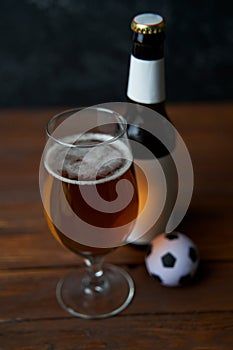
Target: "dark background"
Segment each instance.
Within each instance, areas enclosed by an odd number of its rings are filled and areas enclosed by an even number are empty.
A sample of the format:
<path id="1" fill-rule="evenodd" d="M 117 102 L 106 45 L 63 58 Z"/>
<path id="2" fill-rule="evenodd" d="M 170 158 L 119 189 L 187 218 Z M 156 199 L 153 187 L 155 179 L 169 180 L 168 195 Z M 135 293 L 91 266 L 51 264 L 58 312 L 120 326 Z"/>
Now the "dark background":
<path id="1" fill-rule="evenodd" d="M 193 1 L 181 0 L 136 1 L 132 0 L 97 0 L 0 0 L 0 107 L 17 106 L 82 105 L 124 100 L 126 87 L 129 56 L 131 45 L 130 21 L 134 15 L 143 12 L 157 12 L 164 16 L 167 22 L 166 39 L 166 66 L 167 100 L 172 101 L 215 101 L 232 99 L 233 63 L 233 20 L 232 1 L 224 0 L 197 0 Z"/>

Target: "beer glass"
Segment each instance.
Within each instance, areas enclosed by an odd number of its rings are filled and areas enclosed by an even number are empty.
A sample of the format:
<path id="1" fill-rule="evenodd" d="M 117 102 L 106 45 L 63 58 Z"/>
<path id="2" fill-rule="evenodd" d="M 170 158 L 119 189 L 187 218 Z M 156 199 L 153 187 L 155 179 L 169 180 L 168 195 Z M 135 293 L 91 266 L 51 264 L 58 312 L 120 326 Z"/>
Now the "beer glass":
<path id="1" fill-rule="evenodd" d="M 110 264 L 102 264 L 105 255 L 126 242 L 127 237 L 133 229 L 138 212 L 138 203 L 137 188 L 134 171 L 132 154 L 126 132 L 127 124 L 123 117 L 111 110 L 98 107 L 92 107 L 84 109 L 74 109 L 63 112 L 53 117 L 46 126 L 47 140 L 40 166 L 40 190 L 46 219 L 51 232 L 57 240 L 65 247 L 84 258 L 84 266 L 72 271 L 58 282 L 56 293 L 59 304 L 73 315 L 87 319 L 108 317 L 116 314 L 123 310 L 130 302 L 134 294 L 134 284 L 129 274 L 121 268 Z"/>

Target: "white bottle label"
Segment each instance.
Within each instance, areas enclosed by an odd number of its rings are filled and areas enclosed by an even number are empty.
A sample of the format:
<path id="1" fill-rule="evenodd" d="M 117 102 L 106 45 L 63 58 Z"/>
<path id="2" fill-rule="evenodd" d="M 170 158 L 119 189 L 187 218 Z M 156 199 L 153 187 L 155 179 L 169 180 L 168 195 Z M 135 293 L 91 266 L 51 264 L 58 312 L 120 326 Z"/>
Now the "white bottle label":
<path id="1" fill-rule="evenodd" d="M 164 59 L 154 60 L 150 61 L 139 59 L 131 55 L 129 74 L 128 86 L 127 95 L 130 99 L 136 102 L 147 104 L 159 103 L 165 100 L 165 92 L 164 69 Z"/>

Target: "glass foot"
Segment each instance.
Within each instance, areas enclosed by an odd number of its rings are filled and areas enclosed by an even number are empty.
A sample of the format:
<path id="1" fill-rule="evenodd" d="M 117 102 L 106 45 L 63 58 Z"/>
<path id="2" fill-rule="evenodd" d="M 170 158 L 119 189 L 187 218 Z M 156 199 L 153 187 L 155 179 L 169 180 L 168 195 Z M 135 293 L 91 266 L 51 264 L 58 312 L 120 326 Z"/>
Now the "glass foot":
<path id="1" fill-rule="evenodd" d="M 59 304 L 73 316 L 89 319 L 105 318 L 116 315 L 126 308 L 131 301 L 134 295 L 134 284 L 132 279 L 126 271 L 114 265 L 104 264 L 103 267 L 103 284 L 98 286 L 93 286 L 88 283 L 87 270 L 84 268 L 79 268 L 67 275 L 58 282 L 56 293 Z"/>

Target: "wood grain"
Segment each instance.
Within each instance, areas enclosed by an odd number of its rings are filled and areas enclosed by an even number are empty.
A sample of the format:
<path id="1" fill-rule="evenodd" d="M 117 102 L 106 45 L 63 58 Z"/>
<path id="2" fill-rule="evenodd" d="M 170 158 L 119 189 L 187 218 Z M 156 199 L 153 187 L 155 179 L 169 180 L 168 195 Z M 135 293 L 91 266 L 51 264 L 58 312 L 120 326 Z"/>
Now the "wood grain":
<path id="1" fill-rule="evenodd" d="M 232 303 L 233 289 L 232 279 L 233 275 L 233 263 L 202 263 L 198 277 L 191 285 L 185 287 L 169 288 L 161 286 L 154 278 L 149 276 L 143 264 L 127 266 L 123 265 L 123 268 L 129 272 L 135 282 L 136 292 L 133 302 L 122 314 L 179 313 L 206 312 L 210 310 L 219 311 L 233 311 L 233 301 Z M 1 310 L 0 321 L 10 320 L 34 319 L 52 316 L 57 317 L 64 317 L 68 314 L 61 309 L 56 300 L 55 293 L 56 284 L 60 278 L 70 271 L 70 267 L 65 269 L 54 267 L 54 268 L 13 270 L 9 271 L 4 271 L 0 273 L 1 288 L 0 290 Z M 74 265 L 73 269 L 78 268 Z"/>
<path id="2" fill-rule="evenodd" d="M 99 321 L 89 321 L 73 318 L 58 305 L 55 296 L 55 289 L 58 279 L 72 268 L 78 268 L 82 263 L 81 259 L 60 246 L 50 234 L 44 219 L 38 184 L 38 168 L 45 141 L 44 127 L 47 120 L 63 108 L 0 110 L 0 138 L 3 146 L 0 150 L 1 167 L 0 180 L 0 350 L 115 349 L 149 349 L 162 348 L 166 349 L 225 350 L 232 350 L 233 338 L 233 251 L 232 226 L 233 190 L 232 138 L 233 130 L 233 103 L 218 104 L 186 104 L 168 105 L 168 111 L 170 116 L 186 143 L 190 152 L 194 168 L 195 184 L 191 205 L 179 229 L 190 236 L 200 249 L 201 263 L 198 275 L 191 285 L 181 288 L 168 288 L 160 286 L 146 271 L 144 263 L 145 252 L 130 246 L 121 247 L 107 257 L 106 261 L 121 265 L 130 273 L 135 281 L 136 291 L 135 297 L 129 307 L 116 317 Z"/>
<path id="3" fill-rule="evenodd" d="M 128 350 L 141 349 L 145 349 L 188 350 L 217 350 L 221 349 L 232 350 L 232 339 L 233 325 L 231 312 L 224 313 L 193 313 L 166 315 L 157 314 L 141 315 L 120 315 L 115 318 L 98 321 L 88 321 L 71 318 L 60 318 L 42 319 L 34 321 L 28 320 L 12 323 L 0 324 L 0 332 L 4 331 L 4 337 L 0 335 L 1 345 L 1 350 L 70 350 L 83 349 L 88 350 L 109 349 L 113 350 L 118 349 Z"/>

